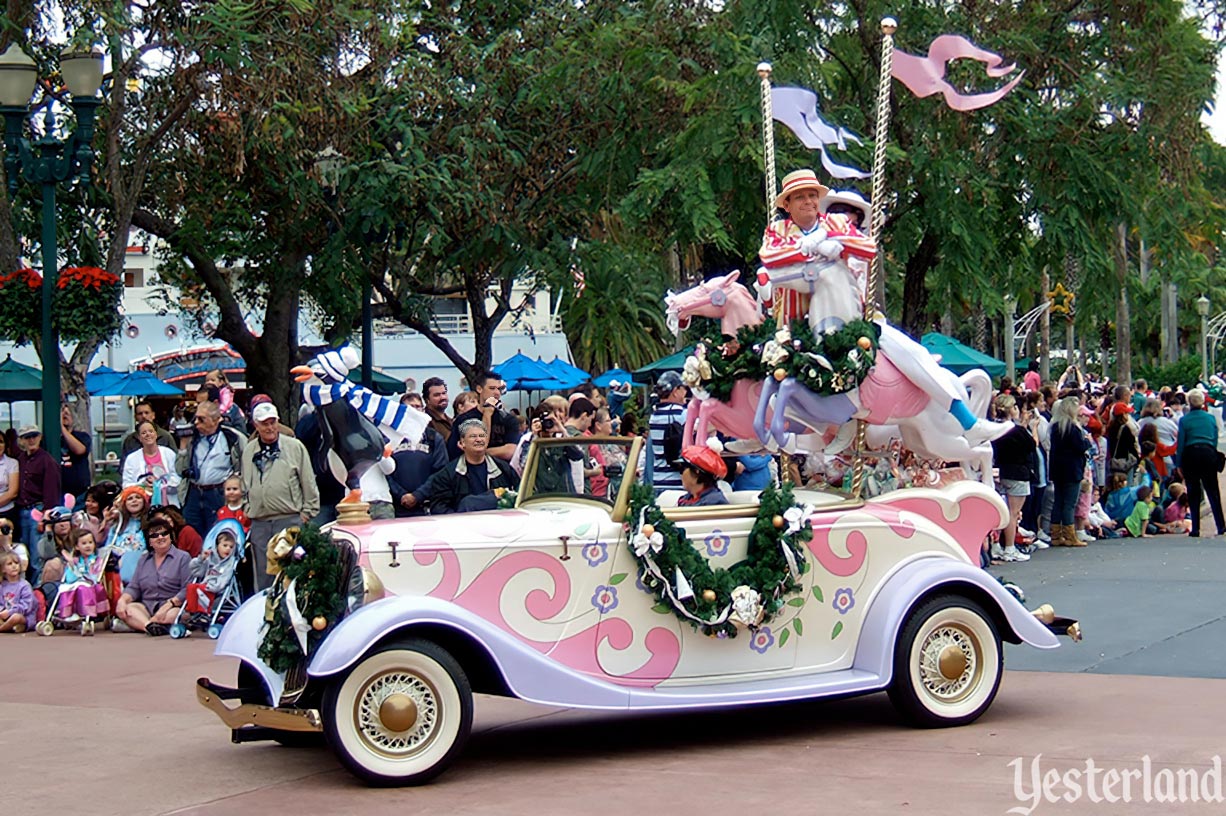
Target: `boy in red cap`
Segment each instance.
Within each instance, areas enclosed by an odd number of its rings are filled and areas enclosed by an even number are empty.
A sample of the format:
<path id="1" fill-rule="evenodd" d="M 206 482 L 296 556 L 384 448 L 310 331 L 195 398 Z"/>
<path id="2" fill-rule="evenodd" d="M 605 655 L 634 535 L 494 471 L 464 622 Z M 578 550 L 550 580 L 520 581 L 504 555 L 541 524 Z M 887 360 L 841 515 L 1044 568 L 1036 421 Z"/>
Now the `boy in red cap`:
<path id="1" fill-rule="evenodd" d="M 729 501 L 715 483 L 727 476 L 727 467 L 719 452 L 705 445 L 693 445 L 683 450 L 677 466 L 681 472 L 682 485 L 688 494 L 678 500 L 677 507 L 724 505 Z"/>

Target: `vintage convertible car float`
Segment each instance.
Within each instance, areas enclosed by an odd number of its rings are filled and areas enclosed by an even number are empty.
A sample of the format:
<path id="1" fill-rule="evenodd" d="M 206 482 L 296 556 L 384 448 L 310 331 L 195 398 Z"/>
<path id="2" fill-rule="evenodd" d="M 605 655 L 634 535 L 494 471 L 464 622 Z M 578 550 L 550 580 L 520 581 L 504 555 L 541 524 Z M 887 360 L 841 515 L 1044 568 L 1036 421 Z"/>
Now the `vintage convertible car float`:
<path id="1" fill-rule="evenodd" d="M 970 724 L 992 704 L 1003 674 L 1002 640 L 1053 649 L 1069 621 L 1051 623 L 1050 607 L 1034 615 L 977 564 L 983 537 L 1006 522 L 1006 507 L 993 491 L 970 480 L 939 489 L 907 489 L 859 503 L 836 494 L 789 490 L 731 496 L 725 507 L 678 507 L 667 493 L 657 500 L 628 476 L 606 498 L 542 491 L 540 485 L 558 486 L 569 441 L 551 440 L 533 445 L 514 506 L 485 512 L 384 521 L 338 522 L 330 528 L 327 547 L 343 552 L 340 581 L 349 600 L 335 617 L 290 614 L 294 636 L 276 637 L 287 588 L 251 599 L 226 622 L 215 652 L 241 660 L 237 690 L 198 680 L 197 698 L 231 727 L 234 742 L 270 738 L 289 743 L 323 734 L 350 771 L 375 784 L 415 784 L 433 778 L 458 756 L 472 725 L 474 692 L 504 695 L 547 705 L 622 710 L 707 708 L 886 692 L 906 721 L 925 727 Z M 269 637 L 283 650 L 306 652 L 287 675 L 265 662 Z M 595 437 L 582 443 L 619 446 L 630 463 L 638 461 L 640 440 Z M 287 594 L 306 608 L 302 584 Z"/>

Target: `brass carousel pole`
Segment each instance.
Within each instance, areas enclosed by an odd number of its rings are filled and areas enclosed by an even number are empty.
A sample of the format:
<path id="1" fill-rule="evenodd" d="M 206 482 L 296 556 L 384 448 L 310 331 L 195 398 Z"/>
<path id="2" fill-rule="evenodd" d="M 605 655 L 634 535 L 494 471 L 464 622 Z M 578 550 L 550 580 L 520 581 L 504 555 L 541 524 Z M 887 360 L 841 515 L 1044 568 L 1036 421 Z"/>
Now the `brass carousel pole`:
<path id="1" fill-rule="evenodd" d="M 884 220 L 886 147 L 890 115 L 890 89 L 894 44 L 893 37 L 898 23 L 890 16 L 881 21 L 882 40 L 875 131 L 875 145 L 872 178 L 871 236 L 880 243 Z M 864 302 L 864 316 L 866 320 L 872 320 L 879 305 L 884 306 L 884 279 L 881 272 L 883 257 L 880 249 L 875 255 L 869 269 Z M 857 500 L 862 496 L 867 422 L 859 419 L 856 436 L 851 496 Z"/>

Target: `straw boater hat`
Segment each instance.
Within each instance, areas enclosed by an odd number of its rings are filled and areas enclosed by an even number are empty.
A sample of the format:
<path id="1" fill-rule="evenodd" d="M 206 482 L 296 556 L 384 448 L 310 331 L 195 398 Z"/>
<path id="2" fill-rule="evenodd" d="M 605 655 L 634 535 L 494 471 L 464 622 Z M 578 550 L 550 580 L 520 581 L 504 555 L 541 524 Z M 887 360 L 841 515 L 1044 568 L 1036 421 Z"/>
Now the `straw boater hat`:
<path id="1" fill-rule="evenodd" d="M 814 171 L 807 169 L 801 169 L 788 174 L 783 178 L 782 188 L 774 202 L 775 208 L 786 209 L 787 200 L 792 193 L 805 189 L 816 189 L 822 197 L 828 193 L 829 189 L 818 181 Z"/>
<path id="2" fill-rule="evenodd" d="M 845 204 L 860 210 L 863 214 L 861 224 L 866 230 L 871 220 L 871 205 L 861 194 L 854 190 L 834 190 L 823 196 L 818 205 L 819 213 L 826 214 L 830 206 L 839 203 Z"/>

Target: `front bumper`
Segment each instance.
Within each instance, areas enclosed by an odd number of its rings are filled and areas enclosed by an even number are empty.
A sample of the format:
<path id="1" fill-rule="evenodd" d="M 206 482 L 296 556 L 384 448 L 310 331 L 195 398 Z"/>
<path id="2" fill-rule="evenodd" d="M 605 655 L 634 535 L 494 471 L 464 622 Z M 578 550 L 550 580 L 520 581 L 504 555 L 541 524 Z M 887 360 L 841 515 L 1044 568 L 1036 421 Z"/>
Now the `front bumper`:
<path id="1" fill-rule="evenodd" d="M 206 678 L 198 678 L 196 688 L 196 695 L 199 703 L 217 715 L 232 732 L 232 740 L 236 743 L 268 739 L 272 739 L 276 732 L 298 732 L 319 733 L 324 730 L 319 712 L 313 709 L 280 708 L 244 702 L 235 707 L 228 706 L 224 701 L 250 699 L 251 694 L 245 689 L 233 689 L 214 684 Z"/>

